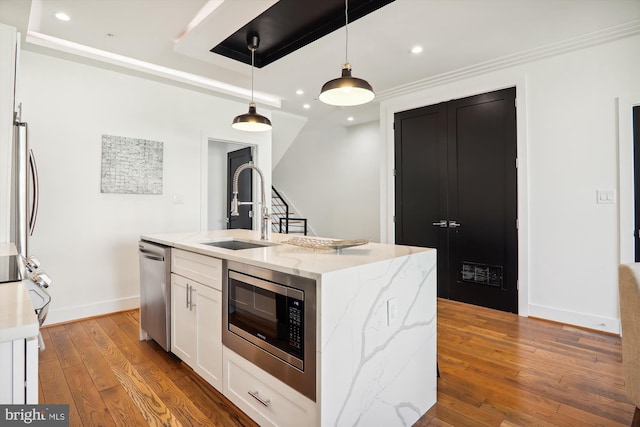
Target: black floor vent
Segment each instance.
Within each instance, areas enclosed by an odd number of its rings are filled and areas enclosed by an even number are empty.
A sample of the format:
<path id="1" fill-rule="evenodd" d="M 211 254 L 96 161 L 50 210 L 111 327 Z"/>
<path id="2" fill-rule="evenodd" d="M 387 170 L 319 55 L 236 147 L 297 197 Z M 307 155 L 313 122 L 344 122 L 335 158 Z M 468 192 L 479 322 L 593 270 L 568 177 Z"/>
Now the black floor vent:
<path id="1" fill-rule="evenodd" d="M 503 267 L 469 262 L 463 262 L 462 264 L 461 277 L 463 281 L 498 287 L 502 287 L 503 275 Z"/>

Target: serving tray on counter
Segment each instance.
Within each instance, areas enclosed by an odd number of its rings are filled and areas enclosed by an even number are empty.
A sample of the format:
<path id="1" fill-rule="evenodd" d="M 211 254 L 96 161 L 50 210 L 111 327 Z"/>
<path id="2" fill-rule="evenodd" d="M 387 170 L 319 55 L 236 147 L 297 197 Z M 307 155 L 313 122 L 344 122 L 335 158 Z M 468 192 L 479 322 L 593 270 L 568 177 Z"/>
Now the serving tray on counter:
<path id="1" fill-rule="evenodd" d="M 368 239 L 335 240 L 329 239 L 322 239 L 307 237 L 293 237 L 288 240 L 281 242 L 283 243 L 306 248 L 317 249 L 329 249 L 338 250 L 351 247 L 363 245 L 369 243 Z"/>

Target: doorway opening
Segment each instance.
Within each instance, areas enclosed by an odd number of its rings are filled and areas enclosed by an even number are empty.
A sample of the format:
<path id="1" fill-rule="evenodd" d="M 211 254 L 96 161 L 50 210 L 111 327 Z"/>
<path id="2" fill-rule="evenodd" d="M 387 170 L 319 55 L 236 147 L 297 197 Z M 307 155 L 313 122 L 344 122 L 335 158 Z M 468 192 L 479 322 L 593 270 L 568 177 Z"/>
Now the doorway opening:
<path id="1" fill-rule="evenodd" d="M 227 199 L 227 194 L 230 183 L 228 177 L 228 154 L 232 152 L 244 149 L 250 150 L 253 157 L 256 146 L 246 144 L 223 141 L 208 140 L 207 159 L 208 168 L 207 173 L 207 218 L 206 225 L 208 230 L 218 230 L 227 229 L 230 210 L 230 204 Z M 246 172 L 249 178 L 250 180 L 250 174 Z"/>
<path id="2" fill-rule="evenodd" d="M 517 152 L 515 88 L 501 90 L 396 113 L 394 119 L 395 145 L 395 229 L 396 243 L 437 248 L 438 252 L 438 296 L 511 312 L 518 313 L 518 283 L 517 176 Z"/>

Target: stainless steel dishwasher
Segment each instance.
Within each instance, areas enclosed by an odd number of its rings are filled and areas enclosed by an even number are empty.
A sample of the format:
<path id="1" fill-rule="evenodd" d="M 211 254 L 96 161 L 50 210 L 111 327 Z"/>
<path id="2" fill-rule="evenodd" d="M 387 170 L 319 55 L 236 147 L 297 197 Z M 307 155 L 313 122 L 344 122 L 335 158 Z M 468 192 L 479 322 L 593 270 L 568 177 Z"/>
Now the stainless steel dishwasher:
<path id="1" fill-rule="evenodd" d="M 154 340 L 166 351 L 170 351 L 170 333 L 171 309 L 170 305 L 171 289 L 170 271 L 171 257 L 171 248 L 159 244 L 140 241 L 139 246 L 140 274 L 140 327 L 142 331 L 142 336 L 146 335 Z"/>

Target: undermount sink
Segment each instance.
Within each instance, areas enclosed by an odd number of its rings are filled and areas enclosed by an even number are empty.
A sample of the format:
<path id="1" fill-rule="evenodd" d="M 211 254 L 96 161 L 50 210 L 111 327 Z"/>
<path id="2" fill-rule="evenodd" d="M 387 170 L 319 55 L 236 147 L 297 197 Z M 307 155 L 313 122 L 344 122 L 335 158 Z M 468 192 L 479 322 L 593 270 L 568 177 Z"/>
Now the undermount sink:
<path id="1" fill-rule="evenodd" d="M 202 244 L 210 246 L 218 247 L 226 249 L 234 250 L 238 250 L 258 248 L 271 246 L 275 245 L 273 243 L 261 242 L 252 242 L 240 240 L 221 240 L 223 241 L 202 242 Z"/>

